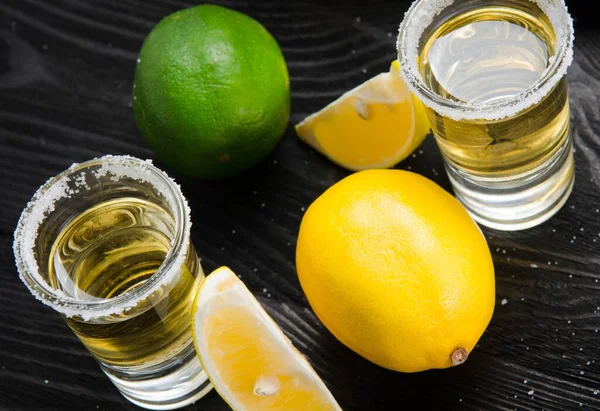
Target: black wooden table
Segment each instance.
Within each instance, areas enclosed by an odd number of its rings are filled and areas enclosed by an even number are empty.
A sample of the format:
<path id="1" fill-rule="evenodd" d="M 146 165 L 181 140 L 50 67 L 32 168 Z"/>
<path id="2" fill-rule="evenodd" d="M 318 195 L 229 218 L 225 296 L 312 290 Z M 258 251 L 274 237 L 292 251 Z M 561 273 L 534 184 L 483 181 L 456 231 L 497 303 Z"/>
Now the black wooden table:
<path id="1" fill-rule="evenodd" d="M 192 181 L 162 166 L 181 184 L 193 212 L 193 239 L 207 272 L 223 264 L 239 273 L 291 339 L 308 358 L 345 410 L 600 410 L 600 35 L 587 2 L 572 0 L 568 3 L 576 17 L 576 59 L 569 72 L 572 126 L 576 150 L 576 185 L 567 205 L 549 222 L 528 231 L 510 233 L 484 229 L 494 257 L 497 279 L 496 311 L 487 331 L 465 365 L 446 370 L 407 374 L 390 372 L 368 362 L 341 345 L 316 319 L 301 291 L 294 266 L 296 236 L 303 211 L 324 190 L 348 174 L 300 142 L 291 126 L 373 75 L 387 70 L 395 54 L 395 36 L 408 2 L 370 0 L 329 7 L 321 2 L 224 0 L 222 4 L 251 15 L 265 25 L 278 40 L 288 62 L 292 89 L 292 117 L 284 140 L 266 161 L 235 179 L 215 182 Z M 122 398 L 58 314 L 34 299 L 18 278 L 11 251 L 12 235 L 20 212 L 40 184 L 73 163 L 110 153 L 153 158 L 136 129 L 131 107 L 131 89 L 136 57 L 144 38 L 159 19 L 193 2 L 178 0 L 0 0 L 0 410 L 135 410 L 134 406 Z M 417 152 L 397 167 L 421 173 L 450 190 L 438 149 L 430 135 Z M 189 410 L 224 410 L 229 409 L 214 391 Z"/>

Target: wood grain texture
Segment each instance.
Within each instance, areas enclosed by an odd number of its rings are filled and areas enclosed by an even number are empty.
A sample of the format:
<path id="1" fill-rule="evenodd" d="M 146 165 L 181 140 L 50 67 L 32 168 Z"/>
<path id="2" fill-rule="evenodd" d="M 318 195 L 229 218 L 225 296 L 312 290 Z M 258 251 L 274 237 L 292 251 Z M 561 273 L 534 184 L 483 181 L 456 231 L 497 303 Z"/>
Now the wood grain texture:
<path id="1" fill-rule="evenodd" d="M 386 70 L 395 55 L 394 36 L 408 3 L 382 0 L 346 2 L 334 8 L 317 2 L 239 1 L 218 2 L 255 17 L 271 31 L 281 46 L 289 66 L 292 89 L 292 117 L 285 138 L 270 157 L 243 175 L 226 181 L 208 182 L 192 181 L 159 164 L 180 183 L 193 211 L 193 239 L 207 272 L 225 263 L 238 273 L 317 370 L 345 410 L 382 410 L 411 409 L 408 404 L 418 404 L 417 410 L 600 410 L 600 35 L 584 12 L 577 14 L 576 60 L 568 73 L 576 154 L 576 186 L 567 204 L 551 221 L 525 232 L 508 233 L 484 229 L 494 257 L 497 274 L 497 307 L 491 324 L 467 363 L 453 369 L 412 374 L 393 373 L 369 363 L 340 344 L 316 319 L 302 293 L 295 273 L 294 256 L 296 236 L 304 209 L 327 188 L 348 174 L 300 142 L 290 126 L 371 76 Z M 0 4 L 0 288 L 0 410 L 133 410 L 137 408 L 123 399 L 58 315 L 35 300 L 18 279 L 12 256 L 12 233 L 21 210 L 39 185 L 73 163 L 109 153 L 151 158 L 152 154 L 138 134 L 131 110 L 131 86 L 137 53 L 146 34 L 164 16 L 191 3 L 179 0 L 3 0 Z M 424 175 L 450 190 L 436 144 L 430 136 L 416 153 L 398 166 Z M 213 392 L 188 410 L 227 410 L 225 403 Z"/>

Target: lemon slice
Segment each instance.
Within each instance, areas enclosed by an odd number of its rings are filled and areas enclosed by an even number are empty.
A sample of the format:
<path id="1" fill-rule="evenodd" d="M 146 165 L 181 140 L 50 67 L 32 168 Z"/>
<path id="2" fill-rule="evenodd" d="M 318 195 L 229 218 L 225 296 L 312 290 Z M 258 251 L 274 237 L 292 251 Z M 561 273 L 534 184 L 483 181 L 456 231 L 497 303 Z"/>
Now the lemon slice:
<path id="1" fill-rule="evenodd" d="M 379 74 L 352 90 L 346 93 L 323 109 L 311 115 L 295 126 L 299 138 L 342 167 L 355 171 L 376 168 L 390 168 L 409 156 L 421 143 L 429 131 L 430 127 L 423 105 L 409 91 L 399 72 L 399 65 L 397 60 L 392 63 L 389 72 Z"/>
<path id="2" fill-rule="evenodd" d="M 218 393 L 235 410 L 273 410 L 300 411 L 341 410 L 330 392 L 308 362 L 295 348 L 238 277 L 228 267 L 221 267 L 209 275 L 201 285 L 193 305 L 192 322 L 194 343 L 204 369 Z"/>

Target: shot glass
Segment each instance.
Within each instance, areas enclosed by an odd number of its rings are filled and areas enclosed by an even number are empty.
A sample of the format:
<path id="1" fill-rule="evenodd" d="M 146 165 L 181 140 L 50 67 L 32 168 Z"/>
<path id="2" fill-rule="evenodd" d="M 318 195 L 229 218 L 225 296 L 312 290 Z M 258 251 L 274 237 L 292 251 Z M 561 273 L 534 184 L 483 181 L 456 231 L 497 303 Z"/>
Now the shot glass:
<path id="1" fill-rule="evenodd" d="M 563 0 L 418 0 L 412 4 L 400 26 L 397 46 L 402 75 L 410 90 L 424 104 L 455 195 L 477 221 L 483 225 L 500 230 L 522 230 L 541 224 L 555 214 L 566 202 L 574 184 L 574 167 L 569 122 L 569 107 L 566 73 L 573 57 L 573 23 Z"/>
<path id="2" fill-rule="evenodd" d="M 174 409 L 198 400 L 212 388 L 195 353 L 191 333 L 191 307 L 196 290 L 204 275 L 199 259 L 190 239 L 190 211 L 178 185 L 150 162 L 127 156 L 107 156 L 79 164 L 75 164 L 40 187 L 22 213 L 15 232 L 14 252 L 20 277 L 35 297 L 58 312 L 97 361 L 107 376 L 127 399 L 142 407 L 159 410 Z"/>

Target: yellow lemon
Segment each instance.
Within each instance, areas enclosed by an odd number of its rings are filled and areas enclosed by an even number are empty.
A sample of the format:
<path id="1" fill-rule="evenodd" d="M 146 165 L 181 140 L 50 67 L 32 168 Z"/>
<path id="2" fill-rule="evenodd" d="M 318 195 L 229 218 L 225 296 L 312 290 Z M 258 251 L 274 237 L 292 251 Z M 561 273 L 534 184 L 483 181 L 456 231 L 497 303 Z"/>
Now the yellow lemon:
<path id="1" fill-rule="evenodd" d="M 193 340 L 204 369 L 216 390 L 234 410 L 342 411 L 325 385 L 304 357 L 299 353 L 237 276 L 228 267 L 221 267 L 209 275 L 203 282 L 195 299 L 192 315 Z"/>
<path id="2" fill-rule="evenodd" d="M 324 325 L 344 344 L 367 359 L 385 368 L 406 372 L 413 372 L 436 368 L 444 368 L 464 362 L 489 323 L 493 313 L 495 297 L 494 267 L 487 243 L 479 228 L 459 202 L 435 183 L 417 174 L 398 170 L 370 170 L 356 173 L 333 185 L 309 207 L 301 223 L 296 253 L 297 271 L 301 285 L 311 306 Z"/>
<path id="3" fill-rule="evenodd" d="M 305 142 L 340 166 L 353 171 L 376 168 L 390 168 L 410 155 L 421 143 L 430 129 L 429 123 L 423 106 L 410 92 L 400 76 L 397 60 L 392 63 L 389 72 L 381 73 L 345 94 L 323 109 L 311 115 L 295 126 L 298 136 Z"/>

